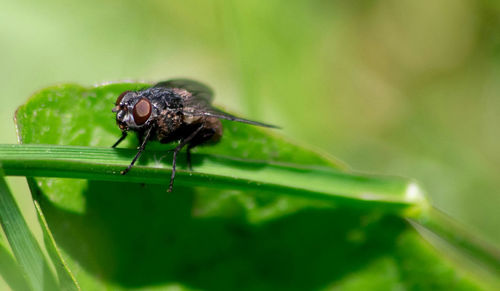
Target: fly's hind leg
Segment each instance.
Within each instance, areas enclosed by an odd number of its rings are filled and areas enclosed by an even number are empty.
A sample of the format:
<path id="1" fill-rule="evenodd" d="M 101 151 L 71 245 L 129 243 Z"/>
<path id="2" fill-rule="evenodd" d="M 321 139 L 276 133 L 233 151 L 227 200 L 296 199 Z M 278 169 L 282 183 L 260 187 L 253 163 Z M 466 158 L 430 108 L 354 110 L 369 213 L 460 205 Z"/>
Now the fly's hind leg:
<path id="1" fill-rule="evenodd" d="M 189 170 L 192 170 L 191 154 L 190 150 L 194 147 L 201 144 L 208 142 L 218 142 L 222 134 L 222 125 L 220 121 L 216 118 L 207 118 L 204 122 L 200 124 L 197 128 L 174 149 L 173 166 L 172 174 L 168 192 L 172 192 L 173 183 L 175 175 L 175 169 L 177 154 L 185 145 L 188 145 L 186 158 Z"/>
<path id="2" fill-rule="evenodd" d="M 216 131 L 212 128 L 206 128 L 206 126 L 202 132 L 201 132 L 188 144 L 186 152 L 187 165 L 189 170 L 192 171 L 192 169 L 191 149 L 212 139 L 216 133 Z"/>
<path id="3" fill-rule="evenodd" d="M 185 145 L 190 143 L 200 132 L 204 127 L 204 124 L 202 124 L 186 138 L 182 140 L 178 146 L 173 150 L 173 157 L 172 172 L 169 187 L 166 192 L 172 192 L 174 179 L 175 177 L 176 165 L 177 155 L 178 153 Z"/>
<path id="4" fill-rule="evenodd" d="M 192 144 L 189 144 L 187 148 L 186 153 L 187 164 L 189 171 L 193 171 L 192 167 L 191 154 L 191 148 L 194 147 Z"/>

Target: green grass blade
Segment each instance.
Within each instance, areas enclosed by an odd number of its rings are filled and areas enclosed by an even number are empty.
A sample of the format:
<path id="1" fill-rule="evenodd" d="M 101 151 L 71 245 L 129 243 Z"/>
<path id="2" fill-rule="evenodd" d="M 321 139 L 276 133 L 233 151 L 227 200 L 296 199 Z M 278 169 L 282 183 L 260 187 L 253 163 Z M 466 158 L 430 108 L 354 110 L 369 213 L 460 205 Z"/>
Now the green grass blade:
<path id="1" fill-rule="evenodd" d="M 20 291 L 29 290 L 29 286 L 27 280 L 23 275 L 24 273 L 13 256 L 12 255 L 2 240 L 0 240 L 0 274 L 5 281 L 13 291 Z"/>
<path id="2" fill-rule="evenodd" d="M 378 177 L 340 171 L 324 167 L 309 167 L 289 164 L 237 159 L 222 156 L 206 155 L 195 155 L 193 160 L 195 171 L 191 172 L 184 169 L 181 163 L 176 180 L 176 185 L 198 185 L 225 188 L 237 187 L 241 189 L 266 190 L 344 203 L 370 207 L 377 205 L 390 210 L 398 210 L 425 206 L 425 200 L 421 191 L 413 181 L 395 177 Z M 154 151 L 146 152 L 141 158 L 141 162 L 130 171 L 125 177 L 119 172 L 127 166 L 136 152 L 136 150 L 88 147 L 33 145 L 0 145 L 0 161 L 3 165 L 7 175 L 79 178 L 98 180 L 120 181 L 167 184 L 171 171 L 170 165 L 171 153 Z"/>
<path id="3" fill-rule="evenodd" d="M 64 260 L 56 244 L 52 234 L 50 230 L 40 206 L 39 201 L 34 200 L 35 207 L 37 214 L 43 233 L 45 245 L 47 249 L 48 253 L 52 260 L 55 266 L 57 274 L 59 279 L 60 289 L 66 291 L 70 291 L 81 290 L 79 285 L 76 279 Z M 30 181 L 29 184 L 33 183 L 33 181 Z"/>
<path id="4" fill-rule="evenodd" d="M 428 241 L 438 248 L 440 248 L 451 257 L 460 262 L 461 265 L 468 266 L 470 270 L 477 273 L 481 272 L 492 280 L 496 284 L 500 284 L 500 250 L 493 245 L 471 233 L 462 225 L 447 215 L 436 208 L 432 207 L 418 218 L 408 220 L 416 230 Z"/>
<path id="5" fill-rule="evenodd" d="M 0 221 L 8 240 L 12 250 L 19 264 L 23 270 L 30 285 L 33 290 L 57 290 L 56 278 L 50 269 L 49 265 L 39 246 L 28 227 L 5 181 L 0 171 Z"/>

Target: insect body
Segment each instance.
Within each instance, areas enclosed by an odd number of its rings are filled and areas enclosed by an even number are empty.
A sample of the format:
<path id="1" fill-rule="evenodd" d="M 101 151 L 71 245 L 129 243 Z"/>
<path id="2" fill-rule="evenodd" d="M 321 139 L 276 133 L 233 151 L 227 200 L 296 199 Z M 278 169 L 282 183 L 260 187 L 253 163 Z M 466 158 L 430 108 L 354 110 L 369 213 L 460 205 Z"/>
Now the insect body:
<path id="1" fill-rule="evenodd" d="M 201 144 L 218 142 L 223 133 L 223 128 L 219 119 L 225 119 L 260 126 L 277 128 L 275 126 L 236 117 L 212 107 L 213 92 L 210 88 L 198 82 L 185 79 L 178 79 L 161 82 L 150 88 L 138 91 L 124 91 L 117 99 L 112 111 L 116 113 L 116 121 L 123 134 L 113 146 L 115 147 L 126 138 L 129 130 L 137 132 L 141 141 L 136 155 L 129 166 L 120 173 L 124 175 L 130 170 L 145 148 L 148 141 L 155 140 L 165 143 L 180 141 L 173 151 L 173 159 L 172 172 L 169 187 L 167 191 L 171 192 L 175 176 L 177 154 L 183 147 L 187 145 L 187 160 L 188 168 L 192 171 L 190 150 L 194 147 Z"/>

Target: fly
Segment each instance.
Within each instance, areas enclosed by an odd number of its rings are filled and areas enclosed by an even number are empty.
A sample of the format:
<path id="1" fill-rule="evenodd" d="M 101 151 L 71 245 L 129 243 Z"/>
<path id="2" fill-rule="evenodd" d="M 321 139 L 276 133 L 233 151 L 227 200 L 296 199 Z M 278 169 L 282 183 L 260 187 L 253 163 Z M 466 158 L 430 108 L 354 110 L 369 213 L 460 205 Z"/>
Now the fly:
<path id="1" fill-rule="evenodd" d="M 263 127 L 277 128 L 276 126 L 240 118 L 217 109 L 212 106 L 213 92 L 209 87 L 196 81 L 185 79 L 176 79 L 162 82 L 150 88 L 137 91 L 125 91 L 118 96 L 112 112 L 116 113 L 116 121 L 123 134 L 112 147 L 116 148 L 127 136 L 129 130 L 137 132 L 140 142 L 137 153 L 128 167 L 120 172 L 123 176 L 131 169 L 145 149 L 147 143 L 152 140 L 157 140 L 162 143 L 167 143 L 178 141 L 179 143 L 173 150 L 172 172 L 167 192 L 172 192 L 176 169 L 177 154 L 186 146 L 187 150 L 186 154 L 188 169 L 192 170 L 190 150 L 199 145 L 218 142 L 223 134 L 223 127 L 220 119 L 235 121 Z"/>

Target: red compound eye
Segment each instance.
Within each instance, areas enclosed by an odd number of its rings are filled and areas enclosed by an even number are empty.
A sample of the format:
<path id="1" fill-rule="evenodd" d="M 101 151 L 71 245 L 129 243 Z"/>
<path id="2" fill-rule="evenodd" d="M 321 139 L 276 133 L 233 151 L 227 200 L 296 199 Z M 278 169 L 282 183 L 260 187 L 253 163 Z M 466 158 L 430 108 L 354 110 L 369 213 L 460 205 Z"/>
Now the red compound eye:
<path id="1" fill-rule="evenodd" d="M 145 98 L 141 98 L 136 104 L 133 109 L 133 116 L 134 120 L 137 125 L 141 125 L 145 123 L 147 121 L 151 114 L 152 108 L 151 104 L 149 100 Z"/>

